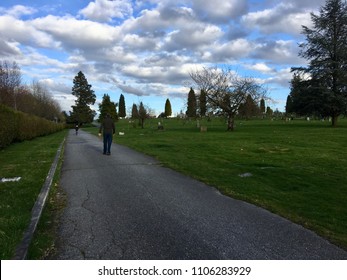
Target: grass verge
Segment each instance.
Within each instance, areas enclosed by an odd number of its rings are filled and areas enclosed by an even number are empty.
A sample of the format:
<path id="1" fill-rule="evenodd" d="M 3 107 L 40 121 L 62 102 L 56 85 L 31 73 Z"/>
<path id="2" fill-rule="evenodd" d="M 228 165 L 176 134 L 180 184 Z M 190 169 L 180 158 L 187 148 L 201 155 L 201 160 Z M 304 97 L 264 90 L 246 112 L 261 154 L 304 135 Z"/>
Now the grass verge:
<path id="1" fill-rule="evenodd" d="M 57 167 L 48 198 L 47 198 L 45 207 L 44 208 L 39 222 L 28 251 L 27 259 L 35 260 L 42 259 L 50 259 L 54 256 L 56 248 L 55 246 L 58 223 L 61 212 L 66 205 L 66 195 L 60 187 L 60 178 L 61 170 L 63 162 L 64 150 L 63 146 Z"/>
<path id="2" fill-rule="evenodd" d="M 12 259 L 15 248 L 22 239 L 24 230 L 27 228 L 31 217 L 31 211 L 47 175 L 55 156 L 59 146 L 66 135 L 67 131 L 65 130 L 60 132 L 20 143 L 13 144 L 5 149 L 0 150 L 0 177 L 5 178 L 21 177 L 20 181 L 0 183 L 0 259 Z"/>

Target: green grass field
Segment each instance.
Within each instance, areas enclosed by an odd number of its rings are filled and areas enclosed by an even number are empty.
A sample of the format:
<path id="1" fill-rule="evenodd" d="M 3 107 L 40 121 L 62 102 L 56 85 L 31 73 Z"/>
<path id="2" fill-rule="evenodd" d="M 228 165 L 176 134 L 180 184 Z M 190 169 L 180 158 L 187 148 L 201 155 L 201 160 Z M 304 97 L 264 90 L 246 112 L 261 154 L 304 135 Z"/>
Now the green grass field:
<path id="1" fill-rule="evenodd" d="M 207 126 L 207 132 L 201 132 L 196 126 L 196 121 L 185 122 L 181 119 L 161 120 L 165 128 L 162 132 L 157 129 L 158 120 L 148 120 L 145 124 L 145 130 L 135 126 L 127 120 L 121 120 L 116 124 L 117 132 L 124 132 L 125 136 L 116 136 L 115 141 L 158 158 L 163 164 L 218 188 L 224 194 L 256 204 L 313 230 L 341 247 L 347 249 L 347 146 L 347 120 L 341 119 L 339 128 L 331 128 L 330 123 L 317 121 L 306 122 L 298 120 L 291 122 L 260 120 L 246 121 L 238 121 L 235 132 L 226 132 L 226 123 L 215 118 L 210 122 L 200 121 L 201 125 Z M 52 135 L 21 143 L 14 144 L 0 151 L 0 177 L 10 178 L 19 176 L 23 178 L 18 182 L 0 183 L 0 259 L 10 259 L 29 222 L 32 207 L 42 186 L 57 150 L 67 131 L 63 131 Z M 64 204 L 64 197 L 54 185 L 51 195 L 29 252 L 29 259 L 43 258 L 54 242 L 54 219 L 56 214 Z M 87 128 L 86 130 L 97 135 L 97 128 Z M 252 176 L 241 176 L 247 174 Z"/>
<path id="2" fill-rule="evenodd" d="M 15 249 L 23 237 L 23 233 L 29 224 L 32 208 L 42 187 L 57 151 L 60 144 L 68 131 L 65 130 L 45 137 L 40 137 L 33 140 L 14 144 L 0 151 L 0 177 L 5 178 L 21 177 L 21 181 L 13 182 L 0 183 L 0 259 L 11 259 Z"/>
<path id="3" fill-rule="evenodd" d="M 210 122 L 204 120 L 199 123 L 207 127 L 207 132 L 200 132 L 195 121 L 186 122 L 175 119 L 161 120 L 165 129 L 161 131 L 157 129 L 158 120 L 148 120 L 145 124 L 145 129 L 138 128 L 124 119 L 116 124 L 118 132 L 124 132 L 125 136 L 116 136 L 116 142 L 153 156 L 165 165 L 204 182 L 215 187 L 225 194 L 260 206 L 313 230 L 338 245 L 347 249 L 347 120 L 339 119 L 340 128 L 332 128 L 328 122 L 295 120 L 290 122 L 265 120 L 237 121 L 235 132 L 226 132 L 226 125 L 223 120 L 215 119 Z"/>

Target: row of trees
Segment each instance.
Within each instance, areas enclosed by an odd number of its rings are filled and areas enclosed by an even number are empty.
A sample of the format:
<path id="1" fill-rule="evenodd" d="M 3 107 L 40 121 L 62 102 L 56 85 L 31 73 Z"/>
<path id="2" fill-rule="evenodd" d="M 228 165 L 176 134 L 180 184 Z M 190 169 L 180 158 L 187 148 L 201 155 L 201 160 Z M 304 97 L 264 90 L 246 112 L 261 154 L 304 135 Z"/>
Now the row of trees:
<path id="1" fill-rule="evenodd" d="M 72 107 L 72 111 L 70 112 L 70 116 L 68 116 L 68 121 L 72 123 L 80 123 L 80 124 L 93 122 L 96 112 L 90 108 L 95 104 L 96 100 L 96 95 L 92 89 L 92 85 L 89 84 L 87 79 L 82 71 L 79 71 L 77 75 L 74 78 L 73 82 L 72 93 L 76 98 L 75 103 Z M 99 122 L 107 115 L 105 114 L 110 114 L 113 119 L 116 120 L 120 117 L 125 117 L 126 115 L 125 102 L 124 97 L 121 93 L 119 103 L 112 102 L 108 94 L 104 94 L 102 101 L 99 105 L 99 109 L 100 113 L 98 120 Z M 116 111 L 119 104 L 119 113 Z"/>
<path id="2" fill-rule="evenodd" d="M 306 37 L 306 41 L 300 45 L 301 49 L 299 55 L 309 61 L 308 67 L 291 68 L 294 73 L 291 82 L 291 92 L 287 99 L 286 110 L 287 114 L 295 113 L 301 115 L 315 115 L 323 118 L 330 117 L 332 121 L 332 126 L 337 126 L 338 116 L 347 114 L 347 9 L 347 5 L 346 1 L 338 0 L 327 0 L 325 6 L 321 7 L 319 15 L 311 13 L 311 17 L 313 24 L 313 29 L 303 25 L 303 33 Z"/>
<path id="3" fill-rule="evenodd" d="M 68 117 L 69 122 L 76 123 L 91 123 L 96 115 L 95 111 L 91 109 L 91 105 L 94 105 L 96 101 L 96 96 L 82 71 L 81 71 L 74 77 L 73 83 L 72 94 L 77 97 L 74 106 L 72 106 L 72 111 Z M 120 117 L 122 118 L 126 117 L 126 110 L 125 99 L 123 94 L 120 95 L 119 103 L 113 102 L 108 94 L 104 94 L 102 101 L 99 105 L 99 113 L 98 122 L 105 118 L 106 114 L 110 114 L 113 119 L 116 120 Z M 145 119 L 150 118 L 150 109 L 145 107 L 141 101 L 139 105 L 133 104 L 131 115 L 131 119 L 139 119 L 142 127 L 143 127 Z M 172 115 L 172 110 L 170 101 L 167 98 L 165 105 L 165 111 L 163 116 L 167 117 Z"/>
<path id="4" fill-rule="evenodd" d="M 286 113 L 313 114 L 323 117 L 331 117 L 333 126 L 337 126 L 337 120 L 340 115 L 347 113 L 347 5 L 345 0 L 327 0 L 325 6 L 321 8 L 319 15 L 311 14 L 313 29 L 303 26 L 303 33 L 306 37 L 306 42 L 300 45 L 301 51 L 299 55 L 309 61 L 308 67 L 291 68 L 294 74 L 291 84 L 291 91 L 287 101 Z M 188 95 L 188 107 L 186 113 L 188 117 L 204 116 L 208 114 L 222 115 L 228 119 L 228 130 L 233 130 L 235 116 L 239 115 L 247 118 L 254 115 L 270 114 L 272 110 L 268 106 L 265 110 L 266 89 L 251 78 L 242 78 L 229 69 L 206 68 L 189 74 L 200 93 L 197 98 L 192 87 Z M 51 120 L 64 120 L 59 104 L 53 99 L 48 91 L 43 85 L 36 81 L 30 86 L 22 85 L 20 67 L 14 62 L 0 61 L 0 103 L 18 110 Z M 77 98 L 67 119 L 71 122 L 88 123 L 93 121 L 96 112 L 90 108 L 96 101 L 96 95 L 81 70 L 73 80 L 72 94 Z M 108 112 L 115 118 L 126 116 L 126 108 L 123 94 L 121 96 L 118 104 L 111 101 L 109 95 L 104 95 L 103 100 L 99 107 L 101 119 Z M 160 116 L 169 117 L 172 113 L 170 101 L 166 99 L 165 110 Z M 146 110 L 141 102 L 136 114 L 133 106 L 132 117 L 140 116 Z"/>
<path id="5" fill-rule="evenodd" d="M 74 77 L 73 82 L 72 93 L 76 98 L 75 105 L 73 105 L 69 115 L 61 111 L 60 105 L 54 99 L 46 87 L 35 79 L 30 86 L 21 84 L 22 78 L 20 68 L 16 62 L 10 63 L 7 61 L 0 61 L 0 103 L 10 108 L 53 121 L 63 122 L 66 120 L 71 123 L 91 123 L 94 119 L 96 112 L 90 108 L 96 101 L 96 96 L 82 70 Z M 105 94 L 99 106 L 100 115 L 98 120 L 103 119 L 108 112 L 115 121 L 119 117 L 126 118 L 126 109 L 124 95 L 120 95 L 119 103 L 112 102 L 109 95 Z M 133 109 L 132 118 L 140 119 L 142 126 L 145 119 L 149 117 L 150 110 L 144 106 L 141 101 L 137 114 Z M 171 102 L 167 99 L 165 105 L 165 117 L 172 115 Z"/>
<path id="6" fill-rule="evenodd" d="M 208 105 L 206 92 L 203 90 L 200 91 L 200 94 L 196 95 L 194 89 L 190 88 L 188 95 L 186 116 L 190 118 L 203 117 L 214 113 L 208 109 Z M 242 118 L 249 119 L 252 117 L 262 116 L 260 117 L 268 116 L 272 116 L 273 112 L 270 107 L 265 107 L 265 101 L 262 97 L 259 105 L 252 97 L 252 96 L 248 94 L 243 102 L 241 102 L 239 106 L 237 111 L 237 115 Z"/>
<path id="7" fill-rule="evenodd" d="M 294 74 L 291 83 L 291 91 L 286 103 L 286 114 L 295 113 L 301 115 L 313 114 L 322 117 L 331 117 L 333 126 L 337 125 L 338 116 L 347 114 L 347 2 L 342 0 L 327 0 L 325 6 L 321 7 L 319 16 L 311 13 L 313 29 L 303 26 L 303 33 L 306 37 L 306 41 L 300 45 L 301 50 L 299 55 L 309 61 L 309 66 L 292 68 Z M 266 97 L 266 90 L 252 78 L 242 78 L 229 69 L 206 68 L 189 74 L 200 92 L 197 99 L 192 88 L 188 95 L 188 106 L 187 113 L 188 117 L 194 117 L 198 114 L 204 116 L 207 112 L 224 116 L 228 119 L 228 130 L 233 131 L 235 116 L 239 114 L 245 117 L 264 112 L 265 106 L 263 102 Z M 256 108 L 260 101 L 260 109 Z M 267 107 L 267 111 L 271 113 L 271 109 Z"/>
<path id="8" fill-rule="evenodd" d="M 16 62 L 0 61 L 0 103 L 17 111 L 21 111 L 33 115 L 53 121 L 59 121 L 63 122 L 65 119 L 58 102 L 54 100 L 47 88 L 42 84 L 35 80 L 32 81 L 31 85 L 26 85 L 22 84 L 22 77 L 20 68 Z"/>
<path id="9" fill-rule="evenodd" d="M 186 113 L 188 117 L 194 117 L 198 114 L 203 117 L 207 113 L 226 117 L 228 121 L 228 131 L 233 131 L 235 118 L 238 114 L 242 114 L 247 117 L 261 112 L 265 113 L 265 101 L 267 93 L 266 89 L 252 78 L 243 78 L 239 76 L 230 69 L 210 68 L 204 68 L 191 73 L 189 73 L 196 86 L 200 91 L 199 97 L 197 99 L 192 87 L 188 95 L 188 108 Z M 256 105 L 260 103 L 260 107 Z"/>

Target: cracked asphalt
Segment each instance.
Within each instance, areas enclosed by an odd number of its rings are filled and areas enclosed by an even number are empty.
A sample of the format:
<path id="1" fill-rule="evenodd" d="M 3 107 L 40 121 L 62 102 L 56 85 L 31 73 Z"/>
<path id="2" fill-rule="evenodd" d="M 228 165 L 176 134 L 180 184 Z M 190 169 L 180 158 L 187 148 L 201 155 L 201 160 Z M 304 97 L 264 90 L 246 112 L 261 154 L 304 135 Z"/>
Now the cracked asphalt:
<path id="1" fill-rule="evenodd" d="M 102 144 L 100 139 L 82 131 L 76 136 L 71 129 L 67 139 L 61 177 L 61 185 L 67 196 L 67 205 L 60 218 L 55 259 L 77 260 L 82 259 L 124 259 L 128 260 L 179 259 L 245 259 L 260 260 L 347 259 L 347 252 L 333 245 L 309 230 L 253 205 L 224 196 L 211 187 L 160 165 L 157 160 L 120 145 L 112 144 L 112 156 L 102 156 Z"/>

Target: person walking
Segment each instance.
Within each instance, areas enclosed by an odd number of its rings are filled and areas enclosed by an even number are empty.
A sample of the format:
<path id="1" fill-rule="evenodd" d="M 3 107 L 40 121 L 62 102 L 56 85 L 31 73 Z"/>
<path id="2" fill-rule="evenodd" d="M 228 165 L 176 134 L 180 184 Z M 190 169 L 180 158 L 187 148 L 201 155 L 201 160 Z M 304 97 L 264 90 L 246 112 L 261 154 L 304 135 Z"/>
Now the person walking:
<path id="1" fill-rule="evenodd" d="M 113 134 L 115 133 L 115 126 L 114 122 L 111 117 L 110 114 L 106 114 L 106 116 L 102 122 L 99 131 L 99 136 L 101 136 L 102 131 L 103 133 L 103 154 L 106 155 L 106 154 L 109 155 L 111 154 L 111 146 L 113 138 Z"/>
<path id="2" fill-rule="evenodd" d="M 78 134 L 79 127 L 78 123 L 75 125 L 75 130 L 77 136 Z"/>

